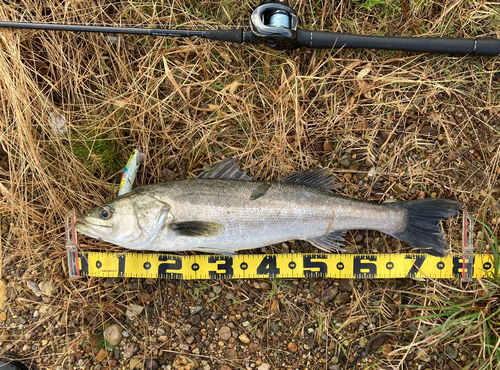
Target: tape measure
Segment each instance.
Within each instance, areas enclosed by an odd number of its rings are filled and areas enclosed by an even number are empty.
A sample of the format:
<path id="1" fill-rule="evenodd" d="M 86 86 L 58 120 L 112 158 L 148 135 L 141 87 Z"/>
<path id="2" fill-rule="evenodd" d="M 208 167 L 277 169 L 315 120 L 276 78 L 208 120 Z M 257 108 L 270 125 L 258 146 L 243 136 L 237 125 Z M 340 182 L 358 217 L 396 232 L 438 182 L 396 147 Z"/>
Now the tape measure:
<path id="1" fill-rule="evenodd" d="M 325 277 L 340 279 L 355 278 L 374 278 L 381 279 L 404 278 L 457 278 L 465 280 L 473 278 L 494 276 L 494 261 L 492 255 L 483 254 L 470 257 L 463 255 L 448 255 L 443 258 L 420 254 L 259 254 L 226 256 L 222 255 L 194 255 L 186 256 L 152 253 L 109 253 L 68 251 L 69 270 L 71 277 L 87 276 L 102 277 L 162 278 L 171 279 L 235 279 L 278 278 L 302 278 Z"/>

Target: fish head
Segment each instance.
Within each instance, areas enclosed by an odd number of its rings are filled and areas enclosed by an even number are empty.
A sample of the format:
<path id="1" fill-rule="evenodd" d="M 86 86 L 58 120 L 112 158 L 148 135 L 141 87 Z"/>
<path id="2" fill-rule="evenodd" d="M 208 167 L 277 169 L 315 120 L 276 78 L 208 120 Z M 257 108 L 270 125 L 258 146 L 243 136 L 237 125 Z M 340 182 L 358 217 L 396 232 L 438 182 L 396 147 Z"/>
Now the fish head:
<path id="1" fill-rule="evenodd" d="M 96 238 L 131 249 L 146 249 L 149 244 L 156 238 L 165 225 L 170 216 L 168 204 L 148 194 L 139 187 L 135 190 L 130 192 L 102 205 L 95 207 L 78 218 L 75 228 L 79 232 L 85 235 Z"/>

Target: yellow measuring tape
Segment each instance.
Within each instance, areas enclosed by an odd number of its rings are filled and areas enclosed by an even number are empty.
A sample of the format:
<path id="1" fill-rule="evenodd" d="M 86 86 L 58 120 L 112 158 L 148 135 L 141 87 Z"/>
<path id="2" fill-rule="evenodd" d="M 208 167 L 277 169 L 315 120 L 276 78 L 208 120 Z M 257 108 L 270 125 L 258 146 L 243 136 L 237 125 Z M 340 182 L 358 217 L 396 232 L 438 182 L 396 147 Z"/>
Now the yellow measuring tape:
<path id="1" fill-rule="evenodd" d="M 340 279 L 353 278 L 376 278 L 380 279 L 393 278 L 458 278 L 466 281 L 472 278 L 492 276 L 494 272 L 493 256 L 485 254 L 471 256 L 461 255 L 449 255 L 443 258 L 420 254 L 276 254 L 268 255 L 256 254 L 227 256 L 219 255 L 196 255 L 186 256 L 152 253 L 111 253 L 70 251 L 68 255 L 70 277 L 88 276 L 101 277 L 163 278 L 172 279 L 218 279 L 295 278 L 327 277 Z"/>

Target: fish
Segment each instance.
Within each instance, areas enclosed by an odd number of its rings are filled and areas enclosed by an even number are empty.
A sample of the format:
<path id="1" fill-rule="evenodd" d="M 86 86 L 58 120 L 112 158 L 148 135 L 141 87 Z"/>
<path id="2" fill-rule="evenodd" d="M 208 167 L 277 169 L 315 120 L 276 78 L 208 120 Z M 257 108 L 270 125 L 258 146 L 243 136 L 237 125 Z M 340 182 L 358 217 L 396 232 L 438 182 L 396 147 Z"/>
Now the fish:
<path id="1" fill-rule="evenodd" d="M 241 170 L 236 159 L 227 158 L 202 172 L 197 178 L 176 180 L 139 187 L 113 200 L 92 209 L 78 218 L 75 227 L 79 233 L 130 249 L 166 252 L 196 251 L 205 253 L 231 255 L 241 250 L 254 249 L 293 240 L 304 240 L 323 251 L 345 251 L 343 242 L 347 231 L 360 229 L 375 230 L 390 235 L 417 250 L 435 256 L 444 256 L 447 252 L 447 242 L 438 222 L 456 215 L 463 206 L 461 202 L 445 199 L 427 199 L 381 203 L 360 200 L 336 194 L 333 190 L 339 186 L 334 175 L 327 169 L 308 169 L 274 181 L 261 181 L 253 179 Z"/>

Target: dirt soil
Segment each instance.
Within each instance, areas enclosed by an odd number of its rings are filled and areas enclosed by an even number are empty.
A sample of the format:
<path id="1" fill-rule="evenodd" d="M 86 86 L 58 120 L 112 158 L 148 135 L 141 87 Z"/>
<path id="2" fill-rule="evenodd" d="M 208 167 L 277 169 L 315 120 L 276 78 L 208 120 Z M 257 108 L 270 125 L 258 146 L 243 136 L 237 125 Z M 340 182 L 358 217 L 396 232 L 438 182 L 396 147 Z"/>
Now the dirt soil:
<path id="1" fill-rule="evenodd" d="M 474 231 L 476 253 L 495 253 L 494 237 L 500 228 L 500 58 L 422 54 L 375 50 L 312 50 L 275 51 L 260 45 L 246 45 L 191 39 L 0 29 L 0 354 L 15 353 L 39 369 L 193 369 L 214 370 L 259 369 L 492 369 L 500 366 L 497 313 L 499 308 L 496 280 L 483 279 L 467 284 L 450 280 L 394 279 L 390 280 L 278 279 L 189 281 L 110 278 L 68 279 L 63 218 L 72 208 L 79 214 L 116 196 L 125 162 L 135 147 L 147 154 L 136 181 L 136 186 L 195 176 L 208 166 L 229 156 L 235 157 L 254 179 L 272 180 L 312 167 L 331 168 L 342 185 L 336 193 L 376 202 L 443 197 L 464 202 L 470 214 L 489 228 L 490 234 L 477 222 Z M 435 37 L 500 37 L 500 12 L 497 2 L 465 1 L 318 1 L 294 0 L 289 4 L 296 10 L 300 28 L 372 35 Z M 246 27 L 256 2 L 230 0 L 96 1 L 18 0 L 0 4 L 0 20 L 126 25 L 179 25 L 186 28 Z M 353 231 L 346 236 L 347 253 L 408 253 L 411 247 L 376 231 Z M 308 243 L 292 241 L 247 253 L 316 252 Z M 460 252 L 461 222 L 459 217 L 442 222 L 452 252 Z M 123 252 L 122 248 L 89 238 L 81 238 L 80 250 Z"/>

